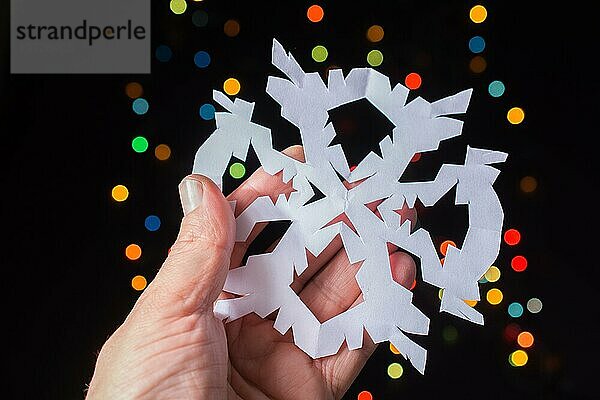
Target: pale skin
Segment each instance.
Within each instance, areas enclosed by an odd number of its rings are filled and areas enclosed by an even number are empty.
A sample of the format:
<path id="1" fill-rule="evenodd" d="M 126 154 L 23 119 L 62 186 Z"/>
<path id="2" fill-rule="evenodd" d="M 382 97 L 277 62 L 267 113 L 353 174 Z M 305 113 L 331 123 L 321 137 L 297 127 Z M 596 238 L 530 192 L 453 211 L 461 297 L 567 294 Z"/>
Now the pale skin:
<path id="1" fill-rule="evenodd" d="M 228 296 L 222 290 L 228 270 L 239 266 L 248 247 L 265 225 L 256 226 L 246 243 L 234 243 L 235 219 L 227 200 L 237 200 L 236 215 L 260 196 L 291 192 L 291 186 L 282 182 L 281 175 L 271 176 L 259 169 L 226 199 L 215 184 L 205 177 L 197 175 L 187 176 L 180 186 L 184 216 L 179 234 L 167 258 L 154 279 L 143 292 L 124 322 L 101 348 L 86 399 L 243 399 L 248 400 L 271 399 L 340 399 L 348 389 L 376 347 L 365 333 L 362 349 L 349 351 L 345 345 L 335 355 L 314 360 L 294 345 L 291 330 L 284 335 L 273 329 L 273 318 L 262 319 L 253 313 L 226 325 L 212 313 L 215 300 Z M 291 285 L 320 321 L 324 321 L 344 311 L 362 299 L 354 277 L 361 263 L 350 264 L 338 236 L 317 258 L 309 254 L 309 268 Z M 415 264 L 410 256 L 390 246 L 390 262 L 394 279 L 409 288 L 415 277 Z M 295 146 L 285 150 L 286 154 L 297 159 L 303 159 L 302 147 Z M 401 211 L 402 218 L 416 219 L 414 210 L 406 208 Z"/>

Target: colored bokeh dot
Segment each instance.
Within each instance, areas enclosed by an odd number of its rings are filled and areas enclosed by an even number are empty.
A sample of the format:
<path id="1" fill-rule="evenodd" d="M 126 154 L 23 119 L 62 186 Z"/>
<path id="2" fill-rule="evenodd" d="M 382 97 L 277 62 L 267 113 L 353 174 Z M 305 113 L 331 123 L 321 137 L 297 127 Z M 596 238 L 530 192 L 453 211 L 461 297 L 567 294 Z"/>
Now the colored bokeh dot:
<path id="1" fill-rule="evenodd" d="M 178 15 L 182 14 L 186 11 L 187 7 L 187 4 L 185 0 L 171 0 L 170 3 L 170 8 L 173 13 Z"/>
<path id="2" fill-rule="evenodd" d="M 487 17 L 487 11 L 485 7 L 481 5 L 476 5 L 471 8 L 469 15 L 471 20 L 475 23 L 480 23 L 484 22 Z"/>
<path id="3" fill-rule="evenodd" d="M 505 86 L 504 83 L 498 80 L 496 80 L 491 82 L 488 86 L 488 92 L 491 96 L 496 98 L 500 97 L 504 94 L 505 90 Z"/>
<path id="4" fill-rule="evenodd" d="M 486 297 L 487 301 L 492 305 L 497 305 L 501 303 L 503 299 L 503 295 L 502 291 L 496 288 L 492 288 L 494 289 L 491 289 L 487 292 Z"/>
<path id="5" fill-rule="evenodd" d="M 504 339 L 509 343 L 514 342 L 517 338 L 519 333 L 522 331 L 520 326 L 517 324 L 513 322 L 513 323 L 508 324 L 505 328 L 503 332 Z"/>
<path id="6" fill-rule="evenodd" d="M 145 289 L 147 285 L 147 281 L 145 277 L 140 275 L 138 275 L 133 278 L 132 279 L 131 284 L 132 288 L 136 290 L 137 291 L 141 291 Z"/>
<path id="7" fill-rule="evenodd" d="M 538 184 L 537 179 L 531 176 L 525 176 L 520 180 L 519 185 L 521 190 L 525 193 L 530 193 L 534 192 L 537 188 Z"/>
<path id="8" fill-rule="evenodd" d="M 383 39 L 384 35 L 384 29 L 379 25 L 374 25 L 370 27 L 369 27 L 366 34 L 367 39 L 371 42 L 375 43 L 379 42 Z"/>
<path id="9" fill-rule="evenodd" d="M 170 158 L 171 154 L 171 150 L 169 146 L 165 144 L 160 144 L 155 148 L 154 153 L 156 158 L 161 161 L 164 161 Z"/>
<path id="10" fill-rule="evenodd" d="M 534 343 L 534 337 L 531 333 L 527 331 L 523 331 L 518 335 L 517 339 L 517 343 L 523 348 L 530 348 Z"/>
<path id="11" fill-rule="evenodd" d="M 456 243 L 454 241 L 450 240 L 446 240 L 442 242 L 439 249 L 441 254 L 445 256 L 447 252 L 448 246 L 456 247 Z"/>
<path id="12" fill-rule="evenodd" d="M 521 235 L 519 231 L 515 229 L 508 229 L 504 234 L 504 239 L 505 243 L 511 246 L 517 245 L 520 241 L 521 239 Z"/>
<path id="13" fill-rule="evenodd" d="M 373 400 L 373 398 L 372 394 L 368 391 L 362 391 L 358 394 L 357 399 L 358 400 Z"/>
<path id="14" fill-rule="evenodd" d="M 405 84 L 409 89 L 414 90 L 418 89 L 421 85 L 422 84 L 422 80 L 421 76 L 417 73 L 412 72 L 408 74 L 405 79 Z"/>
<path id="15" fill-rule="evenodd" d="M 485 275 L 481 277 L 478 281 L 478 283 L 486 283 L 490 282 L 486 279 Z"/>
<path id="16" fill-rule="evenodd" d="M 209 66 L 211 61 L 211 58 L 209 54 L 205 51 L 198 51 L 194 56 L 194 61 L 195 65 L 199 68 L 205 68 Z"/>
<path id="17" fill-rule="evenodd" d="M 130 260 L 137 260 L 141 257 L 142 251 L 141 247 L 139 245 L 135 244 L 131 244 L 126 247 L 125 252 L 126 257 Z"/>
<path id="18" fill-rule="evenodd" d="M 125 92 L 128 97 L 132 99 L 136 99 L 143 95 L 143 88 L 141 84 L 137 82 L 129 82 L 125 87 Z"/>
<path id="19" fill-rule="evenodd" d="M 475 307 L 477 305 L 478 301 L 476 300 L 464 300 L 465 303 L 471 307 Z"/>
<path id="20" fill-rule="evenodd" d="M 324 11 L 322 7 L 318 5 L 311 5 L 307 10 L 307 17 L 311 22 L 316 23 L 321 21 L 324 17 Z"/>
<path id="21" fill-rule="evenodd" d="M 454 343 L 457 341 L 458 337 L 458 330 L 452 325 L 448 325 L 443 328 L 442 332 L 442 336 L 445 341 L 449 343 Z"/>
<path id="22" fill-rule="evenodd" d="M 149 104 L 147 100 L 143 98 L 138 98 L 134 100 L 132 104 L 132 108 L 135 113 L 139 115 L 142 115 L 147 113 L 149 109 Z"/>
<path id="23" fill-rule="evenodd" d="M 536 298 L 533 298 L 529 299 L 526 306 L 529 312 L 535 314 L 539 313 L 542 310 L 543 304 L 540 299 Z"/>
<path id="24" fill-rule="evenodd" d="M 499 280 L 501 275 L 501 271 L 495 266 L 491 266 L 486 272 L 484 276 L 485 278 L 488 282 L 495 282 Z"/>
<path id="25" fill-rule="evenodd" d="M 528 263 L 527 259 L 524 256 L 520 255 L 516 255 L 511 261 L 511 267 L 514 271 L 518 272 L 522 272 L 526 270 Z"/>
<path id="26" fill-rule="evenodd" d="M 522 350 L 515 350 L 510 356 L 509 361 L 513 366 L 518 367 L 524 366 L 528 361 L 528 356 L 526 352 Z"/>
<path id="27" fill-rule="evenodd" d="M 470 39 L 468 44 L 469 50 L 473 53 L 478 54 L 484 51 L 486 44 L 484 38 L 480 36 L 475 36 Z"/>
<path id="28" fill-rule="evenodd" d="M 148 149 L 149 143 L 148 145 L 148 141 L 145 137 L 141 136 L 137 136 L 139 137 L 136 137 L 132 140 L 131 145 L 134 151 L 138 153 L 142 153 L 146 151 Z"/>
<path id="29" fill-rule="evenodd" d="M 440 300 L 441 300 L 443 296 L 444 290 L 445 289 L 441 288 L 438 291 L 438 296 Z"/>
<path id="30" fill-rule="evenodd" d="M 122 202 L 126 200 L 129 196 L 129 192 L 127 188 L 123 185 L 117 185 L 113 187 L 111 191 L 111 195 L 114 200 L 118 202 Z"/>
<path id="31" fill-rule="evenodd" d="M 509 315 L 514 318 L 518 318 L 522 316 L 524 310 L 522 305 L 521 304 L 517 302 L 513 302 L 508 306 L 508 310 L 507 310 Z"/>
<path id="32" fill-rule="evenodd" d="M 507 113 L 507 118 L 510 123 L 514 125 L 522 123 L 525 117 L 525 114 L 523 109 L 519 107 L 512 107 Z"/>
<path id="33" fill-rule="evenodd" d="M 229 172 L 232 177 L 236 179 L 240 179 L 240 178 L 244 177 L 246 170 L 244 165 L 238 162 L 236 162 L 231 165 L 229 169 Z"/>
<path id="34" fill-rule="evenodd" d="M 421 157 L 421 153 L 415 153 L 411 159 L 411 163 L 412 161 L 413 163 L 419 161 Z"/>
<path id="35" fill-rule="evenodd" d="M 161 45 L 156 48 L 155 53 L 156 58 L 161 62 L 167 62 L 171 59 L 173 54 L 172 51 L 169 46 L 165 45 Z"/>
<path id="36" fill-rule="evenodd" d="M 240 92 L 241 86 L 240 82 L 237 79 L 233 78 L 229 78 L 224 82 L 223 87 L 224 91 L 229 95 L 236 95 Z"/>
<path id="37" fill-rule="evenodd" d="M 192 15 L 192 23 L 197 27 L 205 27 L 208 23 L 209 18 L 207 13 L 205 11 L 201 10 L 196 10 Z"/>
<path id="38" fill-rule="evenodd" d="M 206 120 L 210 120 L 214 119 L 215 115 L 215 107 L 211 104 L 207 103 L 202 105 L 199 109 L 199 113 L 202 119 Z"/>
<path id="39" fill-rule="evenodd" d="M 152 232 L 156 231 L 160 228 L 161 224 L 161 221 L 159 217 L 155 215 L 150 215 L 145 218 L 144 225 L 147 230 Z"/>
<path id="40" fill-rule="evenodd" d="M 239 34 L 240 30 L 240 25 L 238 21 L 234 19 L 230 19 L 225 22 L 224 27 L 224 33 L 229 37 L 235 37 Z"/>
<path id="41" fill-rule="evenodd" d="M 395 379 L 397 379 L 401 377 L 403 373 L 403 367 L 398 363 L 391 363 L 388 367 L 387 371 L 390 378 Z"/>
<path id="42" fill-rule="evenodd" d="M 474 73 L 480 73 L 484 72 L 487 67 L 487 63 L 484 57 L 480 56 L 476 56 L 471 59 L 469 66 L 470 70 Z"/>
<path id="43" fill-rule="evenodd" d="M 321 45 L 316 45 L 312 50 L 311 55 L 314 61 L 319 62 L 323 62 L 327 59 L 328 55 L 328 51 L 327 48 Z"/>
<path id="44" fill-rule="evenodd" d="M 367 60 L 368 64 L 374 67 L 379 66 L 383 63 L 383 55 L 381 51 L 377 50 L 371 50 L 367 55 Z"/>
<path id="45" fill-rule="evenodd" d="M 400 352 L 390 341 L 389 346 L 389 348 L 392 353 L 398 355 L 400 354 Z"/>

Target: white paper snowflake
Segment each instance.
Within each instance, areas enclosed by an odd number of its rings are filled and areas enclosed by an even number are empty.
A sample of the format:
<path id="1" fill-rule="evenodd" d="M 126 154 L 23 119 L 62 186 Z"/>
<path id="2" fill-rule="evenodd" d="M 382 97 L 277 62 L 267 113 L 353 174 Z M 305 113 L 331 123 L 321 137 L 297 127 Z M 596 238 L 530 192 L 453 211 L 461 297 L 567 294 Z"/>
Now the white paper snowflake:
<path id="1" fill-rule="evenodd" d="M 213 99 L 228 111 L 215 113 L 217 128 L 197 152 L 192 173 L 206 175 L 219 185 L 232 155 L 244 161 L 251 144 L 266 172 L 273 175 L 281 171 L 285 182 L 291 181 L 295 191 L 287 198 L 282 194 L 274 204 L 268 196 L 257 199 L 237 217 L 237 241 L 245 241 L 256 223 L 287 220 L 291 225 L 272 252 L 249 257 L 246 265 L 229 271 L 224 290 L 241 297 L 217 302 L 214 313 L 231 321 L 253 312 L 263 317 L 278 311 L 273 327 L 283 334 L 291 328 L 296 345 L 313 358 L 335 354 L 345 340 L 350 349 L 361 348 L 364 328 L 375 343 L 388 340 L 423 374 L 427 351 L 402 333 L 428 334 L 429 319 L 412 304 L 412 293 L 392 279 L 386 243 L 391 243 L 420 258 L 422 280 L 443 289 L 440 310 L 483 325 L 483 316 L 463 300 L 480 300 L 478 281 L 498 256 L 503 218 L 502 207 L 492 185 L 500 172 L 488 164 L 506 161 L 506 153 L 467 147 L 465 165 L 443 164 L 433 182 L 398 182 L 415 153 L 436 150 L 441 141 L 460 135 L 463 123 L 448 116 L 466 112 L 472 91 L 467 90 L 431 103 L 419 97 L 407 103 L 409 89 L 398 83 L 392 90 L 388 77 L 370 68 L 355 68 L 345 78 L 341 70 L 330 70 L 327 86 L 317 72 L 305 73 L 296 61 L 275 39 L 272 51 L 272 62 L 288 79 L 269 76 L 266 92 L 282 106 L 282 116 L 299 128 L 306 162 L 295 160 L 274 149 L 270 130 L 252 122 L 253 104 L 238 98 L 233 101 L 219 91 L 213 91 Z M 295 272 L 299 275 L 308 267 L 306 249 L 316 256 L 339 234 L 351 263 L 363 262 L 356 276 L 364 301 L 343 313 L 321 323 L 290 287 Z M 341 145 L 329 146 L 336 134 L 334 126 L 328 122 L 330 110 L 365 98 L 394 124 L 394 129 L 379 143 L 382 157 L 370 152 L 351 173 Z M 468 204 L 469 226 L 461 248 L 449 246 L 442 267 L 430 234 L 424 228 L 411 232 L 410 221 L 401 222 L 398 212 L 406 202 L 412 208 L 418 198 L 426 206 L 432 206 L 456 185 L 456 204 Z M 345 213 L 355 230 L 342 222 L 327 226 L 335 217 Z M 326 197 L 307 204 L 314 194 L 311 184 L 318 188 Z M 348 191 L 340 180 L 338 174 L 350 182 L 364 181 Z M 380 218 L 365 205 L 379 200 Z"/>

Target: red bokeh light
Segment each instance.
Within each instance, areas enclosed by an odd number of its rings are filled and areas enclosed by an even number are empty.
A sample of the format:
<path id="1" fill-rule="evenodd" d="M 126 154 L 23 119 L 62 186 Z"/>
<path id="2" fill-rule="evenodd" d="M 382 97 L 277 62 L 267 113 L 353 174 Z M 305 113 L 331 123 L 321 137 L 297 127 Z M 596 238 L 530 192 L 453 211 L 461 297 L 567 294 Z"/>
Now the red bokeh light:
<path id="1" fill-rule="evenodd" d="M 504 234 L 504 239 L 505 243 L 511 246 L 517 245 L 520 241 L 521 239 L 521 235 L 519 231 L 515 229 L 508 229 Z"/>
<path id="2" fill-rule="evenodd" d="M 513 270 L 517 272 L 521 272 L 525 270 L 526 269 L 528 264 L 527 260 L 524 256 L 520 255 L 514 257 L 511 261 L 511 266 Z"/>

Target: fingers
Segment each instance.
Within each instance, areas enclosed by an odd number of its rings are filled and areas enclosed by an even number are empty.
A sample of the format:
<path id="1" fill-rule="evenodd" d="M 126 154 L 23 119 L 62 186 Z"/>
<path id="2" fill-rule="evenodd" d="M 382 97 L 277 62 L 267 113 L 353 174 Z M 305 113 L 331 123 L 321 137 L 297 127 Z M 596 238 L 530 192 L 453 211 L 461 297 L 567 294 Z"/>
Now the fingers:
<path id="1" fill-rule="evenodd" d="M 236 216 L 238 215 L 259 197 L 266 196 L 270 196 L 273 200 L 280 194 L 284 194 L 288 195 L 293 191 L 292 182 L 284 183 L 282 179 L 282 172 L 275 175 L 271 175 L 265 172 L 263 168 L 259 168 L 243 183 L 226 198 L 230 201 L 236 200 Z M 266 223 L 262 223 L 256 225 L 250 235 L 246 242 L 239 242 L 235 244 L 231 259 L 231 266 L 235 267 L 239 266 L 250 244 L 267 225 Z M 296 145 L 283 150 L 283 153 L 290 157 L 300 161 L 304 161 L 304 154 L 302 146 Z"/>
<path id="2" fill-rule="evenodd" d="M 166 260 L 153 281 L 140 298 L 138 308 L 148 304 L 161 313 L 172 313 L 187 315 L 200 311 L 212 311 L 212 306 L 223 287 L 228 269 L 235 235 L 235 222 L 229 205 L 216 185 L 208 178 L 198 175 L 190 175 L 183 180 L 179 187 L 184 214 L 179 234 Z"/>

